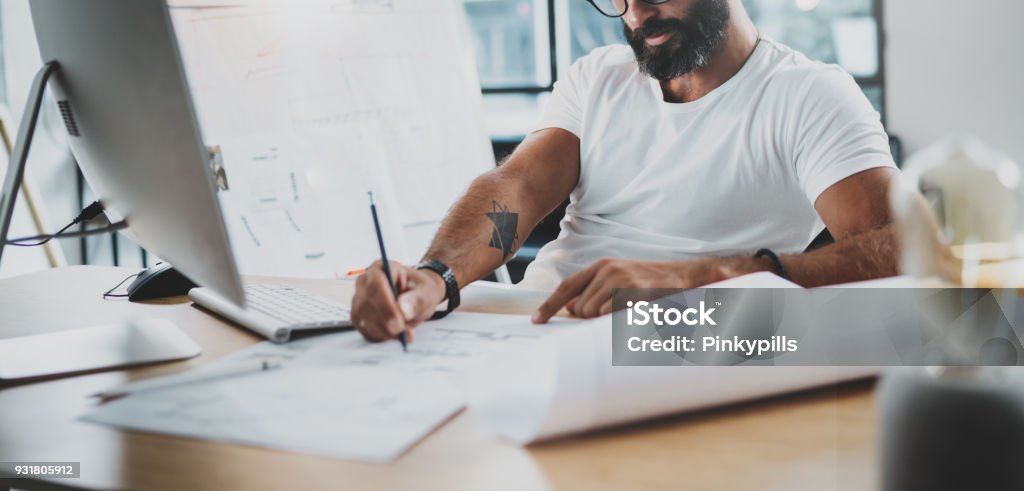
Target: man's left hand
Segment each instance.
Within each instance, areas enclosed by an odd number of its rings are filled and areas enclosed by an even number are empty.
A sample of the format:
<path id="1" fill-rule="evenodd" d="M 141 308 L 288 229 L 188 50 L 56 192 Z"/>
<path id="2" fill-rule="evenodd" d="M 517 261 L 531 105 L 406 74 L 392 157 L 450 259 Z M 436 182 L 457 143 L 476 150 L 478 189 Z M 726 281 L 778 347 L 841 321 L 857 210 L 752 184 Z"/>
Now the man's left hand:
<path id="1" fill-rule="evenodd" d="M 673 288 L 684 289 L 695 288 L 743 274 L 766 270 L 768 265 L 752 258 L 703 259 L 685 262 L 661 262 L 635 261 L 605 258 L 598 261 L 589 267 L 565 279 L 539 308 L 532 318 L 534 323 L 545 323 L 564 306 L 574 317 L 591 318 L 612 313 L 612 289 L 617 288 Z"/>

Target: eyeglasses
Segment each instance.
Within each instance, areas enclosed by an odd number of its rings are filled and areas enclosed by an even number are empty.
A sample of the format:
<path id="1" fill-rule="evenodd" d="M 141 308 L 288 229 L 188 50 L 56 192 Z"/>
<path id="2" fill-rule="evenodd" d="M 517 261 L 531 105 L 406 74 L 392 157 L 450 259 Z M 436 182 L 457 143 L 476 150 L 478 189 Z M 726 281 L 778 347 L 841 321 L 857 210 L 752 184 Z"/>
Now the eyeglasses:
<path id="1" fill-rule="evenodd" d="M 603 15 L 612 18 L 618 18 L 624 16 L 629 7 L 628 0 L 586 0 L 592 5 Z M 639 0 L 646 4 L 653 5 L 660 5 L 666 3 L 671 0 Z"/>

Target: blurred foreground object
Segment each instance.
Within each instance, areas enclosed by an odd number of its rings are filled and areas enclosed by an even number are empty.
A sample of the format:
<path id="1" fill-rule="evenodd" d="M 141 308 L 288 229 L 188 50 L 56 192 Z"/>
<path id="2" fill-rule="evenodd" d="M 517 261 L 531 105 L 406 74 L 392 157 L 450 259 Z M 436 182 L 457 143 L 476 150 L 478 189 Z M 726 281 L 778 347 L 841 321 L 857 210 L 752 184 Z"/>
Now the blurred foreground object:
<path id="1" fill-rule="evenodd" d="M 922 369 L 913 366 L 891 370 L 880 383 L 878 397 L 881 426 L 880 437 L 881 449 L 882 489 L 903 491 L 982 490 L 1024 490 L 1024 410 L 1024 374 L 1019 367 L 957 367 Z"/>
<path id="2" fill-rule="evenodd" d="M 1006 155 L 990 148 L 974 137 L 950 137 L 933 146 L 914 155 L 907 163 L 892 193 L 892 200 L 900 234 L 903 273 L 921 277 L 938 277 L 951 283 L 971 287 L 1024 287 L 1024 241 L 1022 208 L 1021 167 Z"/>
<path id="3" fill-rule="evenodd" d="M 984 315 L 977 305 L 971 306 L 970 290 L 965 290 L 959 301 L 971 308 L 958 320 L 959 330 L 940 322 L 922 322 L 922 336 L 945 340 L 937 364 L 966 365 L 965 360 L 980 359 L 993 366 L 910 367 L 889 369 L 881 381 L 878 393 L 882 490 L 1024 490 L 1024 369 L 1020 366 L 1022 350 L 1012 326 L 1019 322 L 1022 299 L 1017 288 L 1024 287 L 1024 220 L 1020 164 L 972 137 L 952 137 L 914 155 L 907 163 L 891 195 L 901 243 L 903 274 L 936 278 L 962 287 L 1007 288 L 990 292 L 999 306 L 999 315 Z M 985 356 L 975 357 L 963 350 L 979 349 L 977 340 L 1001 332 L 1005 337 L 981 344 Z"/>

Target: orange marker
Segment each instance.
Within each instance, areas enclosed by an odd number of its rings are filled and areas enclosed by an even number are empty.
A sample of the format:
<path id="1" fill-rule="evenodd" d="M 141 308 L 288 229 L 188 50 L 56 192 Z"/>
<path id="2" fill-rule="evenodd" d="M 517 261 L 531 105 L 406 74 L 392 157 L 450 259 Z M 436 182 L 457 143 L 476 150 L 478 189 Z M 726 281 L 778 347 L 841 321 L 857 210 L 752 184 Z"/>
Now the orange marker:
<path id="1" fill-rule="evenodd" d="M 351 277 L 360 275 L 366 272 L 366 268 L 362 268 L 360 269 L 352 270 L 347 272 L 346 275 L 347 277 Z"/>

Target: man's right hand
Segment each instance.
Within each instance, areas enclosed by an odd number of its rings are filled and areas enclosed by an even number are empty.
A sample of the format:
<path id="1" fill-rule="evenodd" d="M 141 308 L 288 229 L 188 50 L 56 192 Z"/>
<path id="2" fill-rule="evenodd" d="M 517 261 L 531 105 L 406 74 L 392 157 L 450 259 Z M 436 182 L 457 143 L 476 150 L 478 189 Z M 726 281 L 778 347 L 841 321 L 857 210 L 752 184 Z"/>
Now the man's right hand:
<path id="1" fill-rule="evenodd" d="M 430 317 L 444 298 L 446 290 L 444 282 L 439 275 L 429 270 L 417 270 L 393 261 L 389 263 L 393 280 L 399 292 L 397 302 L 378 260 L 363 274 L 356 280 L 356 290 L 352 301 L 351 316 L 353 324 L 366 340 L 376 342 L 397 338 L 401 332 L 408 330 L 407 341 L 413 342 L 413 329 Z"/>

